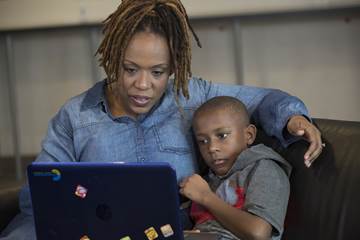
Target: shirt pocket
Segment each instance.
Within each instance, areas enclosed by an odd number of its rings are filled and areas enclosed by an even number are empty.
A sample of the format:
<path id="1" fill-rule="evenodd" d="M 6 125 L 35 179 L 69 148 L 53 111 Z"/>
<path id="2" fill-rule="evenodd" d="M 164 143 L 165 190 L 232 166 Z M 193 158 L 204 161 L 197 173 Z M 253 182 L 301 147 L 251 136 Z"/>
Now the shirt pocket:
<path id="1" fill-rule="evenodd" d="M 179 155 L 193 153 L 193 143 L 190 128 L 187 124 L 182 123 L 181 119 L 173 119 L 169 121 L 162 124 L 156 124 L 153 129 L 154 129 L 154 133 L 156 138 L 156 142 L 159 149 L 159 151 L 163 152 L 179 154 Z"/>

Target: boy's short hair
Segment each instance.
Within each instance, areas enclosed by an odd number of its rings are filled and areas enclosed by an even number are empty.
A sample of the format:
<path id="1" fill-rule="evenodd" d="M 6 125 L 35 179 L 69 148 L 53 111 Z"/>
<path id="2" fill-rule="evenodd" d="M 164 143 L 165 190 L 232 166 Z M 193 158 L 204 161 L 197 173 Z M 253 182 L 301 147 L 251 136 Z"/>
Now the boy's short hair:
<path id="1" fill-rule="evenodd" d="M 247 126 L 250 122 L 249 115 L 246 107 L 243 102 L 242 102 L 238 99 L 234 97 L 226 96 L 219 96 L 210 99 L 204 103 L 196 110 L 194 114 L 193 121 L 194 122 L 199 114 L 203 112 L 209 112 L 220 109 L 225 109 L 235 114 L 238 114 Z"/>

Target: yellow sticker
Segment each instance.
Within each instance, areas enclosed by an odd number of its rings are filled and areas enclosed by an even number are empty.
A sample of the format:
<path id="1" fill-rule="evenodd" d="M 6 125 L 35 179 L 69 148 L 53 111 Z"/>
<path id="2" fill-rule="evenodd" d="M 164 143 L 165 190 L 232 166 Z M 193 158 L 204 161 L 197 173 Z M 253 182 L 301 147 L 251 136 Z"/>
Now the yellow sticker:
<path id="1" fill-rule="evenodd" d="M 156 231 L 153 227 L 149 227 L 151 228 L 146 229 L 144 232 L 149 240 L 152 240 L 157 238 L 158 236 L 157 232 Z"/>
<path id="2" fill-rule="evenodd" d="M 84 235 L 84 236 L 79 239 L 81 240 L 90 240 L 90 238 L 86 235 Z"/>
<path id="3" fill-rule="evenodd" d="M 167 225 L 162 226 L 160 229 L 162 233 L 164 236 L 164 237 L 168 237 L 173 235 L 174 233 L 172 228 L 170 224 L 165 224 Z"/>
<path id="4" fill-rule="evenodd" d="M 130 240 L 132 239 L 128 236 L 126 236 L 120 239 L 121 240 Z"/>

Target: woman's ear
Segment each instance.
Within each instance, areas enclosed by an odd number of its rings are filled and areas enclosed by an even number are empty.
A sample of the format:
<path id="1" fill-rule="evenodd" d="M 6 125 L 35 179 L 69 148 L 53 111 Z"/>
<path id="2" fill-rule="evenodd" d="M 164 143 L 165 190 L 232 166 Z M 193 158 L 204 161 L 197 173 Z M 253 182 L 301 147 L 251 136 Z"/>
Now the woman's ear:
<path id="1" fill-rule="evenodd" d="M 255 140 L 257 131 L 257 130 L 255 125 L 251 124 L 250 124 L 245 128 L 245 132 L 246 142 L 249 147 Z"/>

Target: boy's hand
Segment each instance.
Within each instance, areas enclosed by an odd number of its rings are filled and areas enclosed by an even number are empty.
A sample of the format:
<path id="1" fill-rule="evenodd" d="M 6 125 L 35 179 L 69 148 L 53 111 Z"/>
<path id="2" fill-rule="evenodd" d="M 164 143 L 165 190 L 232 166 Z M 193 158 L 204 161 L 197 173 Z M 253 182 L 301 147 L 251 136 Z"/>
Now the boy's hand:
<path id="1" fill-rule="evenodd" d="M 213 194 L 208 184 L 200 175 L 196 174 L 195 174 L 182 180 L 180 184 L 178 185 L 182 188 L 180 188 L 180 193 L 193 201 L 203 205 L 205 199 L 209 194 Z"/>
<path id="2" fill-rule="evenodd" d="M 299 115 L 298 115 L 291 117 L 287 125 L 287 129 L 289 133 L 295 136 L 301 136 L 305 138 L 310 144 L 310 145 L 307 151 L 304 156 L 304 160 L 306 167 L 310 167 L 313 161 L 321 154 L 322 150 L 322 149 L 325 145 L 322 143 L 320 131 L 310 122 L 303 116 Z"/>

